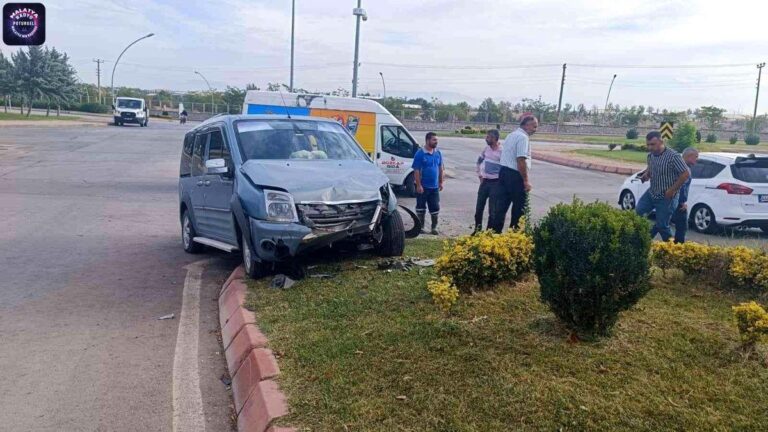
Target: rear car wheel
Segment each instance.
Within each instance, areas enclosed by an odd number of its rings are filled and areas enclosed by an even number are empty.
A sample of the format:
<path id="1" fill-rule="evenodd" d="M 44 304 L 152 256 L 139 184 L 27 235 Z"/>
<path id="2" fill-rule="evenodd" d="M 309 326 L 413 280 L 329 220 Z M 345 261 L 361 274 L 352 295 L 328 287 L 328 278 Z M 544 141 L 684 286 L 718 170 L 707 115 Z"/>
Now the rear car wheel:
<path id="1" fill-rule="evenodd" d="M 634 195 L 631 191 L 625 190 L 621 193 L 619 202 L 622 210 L 631 210 L 635 209 L 636 203 Z"/>
<path id="2" fill-rule="evenodd" d="M 184 250 L 188 253 L 199 253 L 203 249 L 203 245 L 195 242 L 193 240 L 196 234 L 193 224 L 189 216 L 189 212 L 185 210 L 182 216 L 182 220 L 181 224 L 182 228 L 182 239 Z"/>
<path id="3" fill-rule="evenodd" d="M 378 255 L 387 257 L 396 256 L 402 256 L 405 245 L 405 233 L 402 219 L 399 212 L 395 211 L 383 219 L 381 223 L 382 235 L 382 239 L 376 246 L 376 251 Z"/>
<path id="4" fill-rule="evenodd" d="M 715 214 L 709 206 L 703 204 L 699 204 L 693 208 L 690 217 L 691 226 L 696 231 L 701 233 L 712 234 L 716 232 L 718 228 L 715 218 Z"/>
<path id="5" fill-rule="evenodd" d="M 259 279 L 265 275 L 264 267 L 261 262 L 257 261 L 249 243 L 244 233 L 241 237 L 241 246 L 244 270 L 247 276 L 252 279 Z"/>

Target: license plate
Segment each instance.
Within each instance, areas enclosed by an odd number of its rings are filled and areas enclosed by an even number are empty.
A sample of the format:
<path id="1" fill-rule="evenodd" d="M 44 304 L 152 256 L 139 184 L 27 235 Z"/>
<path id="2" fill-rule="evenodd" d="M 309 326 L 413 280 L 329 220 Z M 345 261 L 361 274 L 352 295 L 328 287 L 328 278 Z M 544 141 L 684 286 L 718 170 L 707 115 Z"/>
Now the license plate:
<path id="1" fill-rule="evenodd" d="M 768 194 L 761 194 L 763 195 L 758 195 L 758 202 L 761 203 L 768 203 Z"/>

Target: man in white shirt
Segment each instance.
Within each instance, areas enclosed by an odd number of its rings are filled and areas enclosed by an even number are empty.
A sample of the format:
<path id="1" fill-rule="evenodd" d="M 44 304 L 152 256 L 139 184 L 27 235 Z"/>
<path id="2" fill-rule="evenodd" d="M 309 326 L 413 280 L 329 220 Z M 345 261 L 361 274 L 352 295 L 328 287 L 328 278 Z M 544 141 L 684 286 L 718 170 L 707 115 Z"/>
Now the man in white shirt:
<path id="1" fill-rule="evenodd" d="M 491 228 L 498 233 L 502 232 L 507 211 L 512 204 L 510 228 L 517 228 L 521 217 L 523 215 L 527 199 L 527 195 L 531 188 L 528 175 L 531 165 L 531 155 L 530 136 L 534 134 L 538 127 L 538 120 L 533 115 L 524 115 L 520 123 L 520 127 L 512 133 L 508 135 L 504 142 L 500 161 L 501 169 L 499 175 L 499 181 L 496 206 Z"/>

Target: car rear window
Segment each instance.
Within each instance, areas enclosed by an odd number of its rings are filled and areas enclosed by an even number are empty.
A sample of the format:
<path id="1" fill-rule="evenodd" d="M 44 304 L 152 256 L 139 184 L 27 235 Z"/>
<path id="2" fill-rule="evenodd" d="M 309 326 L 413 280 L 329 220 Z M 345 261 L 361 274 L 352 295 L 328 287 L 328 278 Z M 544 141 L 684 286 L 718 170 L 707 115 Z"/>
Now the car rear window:
<path id="1" fill-rule="evenodd" d="M 768 158 L 739 158 L 735 164 L 731 166 L 731 169 L 733 177 L 739 180 L 749 183 L 768 183 Z"/>

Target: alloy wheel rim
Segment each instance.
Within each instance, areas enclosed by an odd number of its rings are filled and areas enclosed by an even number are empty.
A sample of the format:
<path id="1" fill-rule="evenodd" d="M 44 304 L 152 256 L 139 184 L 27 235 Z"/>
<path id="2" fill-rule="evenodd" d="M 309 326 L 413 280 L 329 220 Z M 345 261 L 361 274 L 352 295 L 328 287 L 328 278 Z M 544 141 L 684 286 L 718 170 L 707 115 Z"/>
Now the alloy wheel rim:
<path id="1" fill-rule="evenodd" d="M 633 198 L 630 193 L 625 193 L 623 201 L 623 205 L 625 210 L 634 208 L 634 202 Z"/>
<path id="2" fill-rule="evenodd" d="M 708 228 L 711 222 L 711 217 L 708 210 L 705 208 L 701 208 L 696 212 L 695 221 L 696 225 L 699 229 L 704 230 Z"/>
<path id="3" fill-rule="evenodd" d="M 183 238 L 184 246 L 187 247 L 189 246 L 190 242 L 191 233 L 190 224 L 188 216 L 185 215 L 184 219 L 183 228 Z"/>

